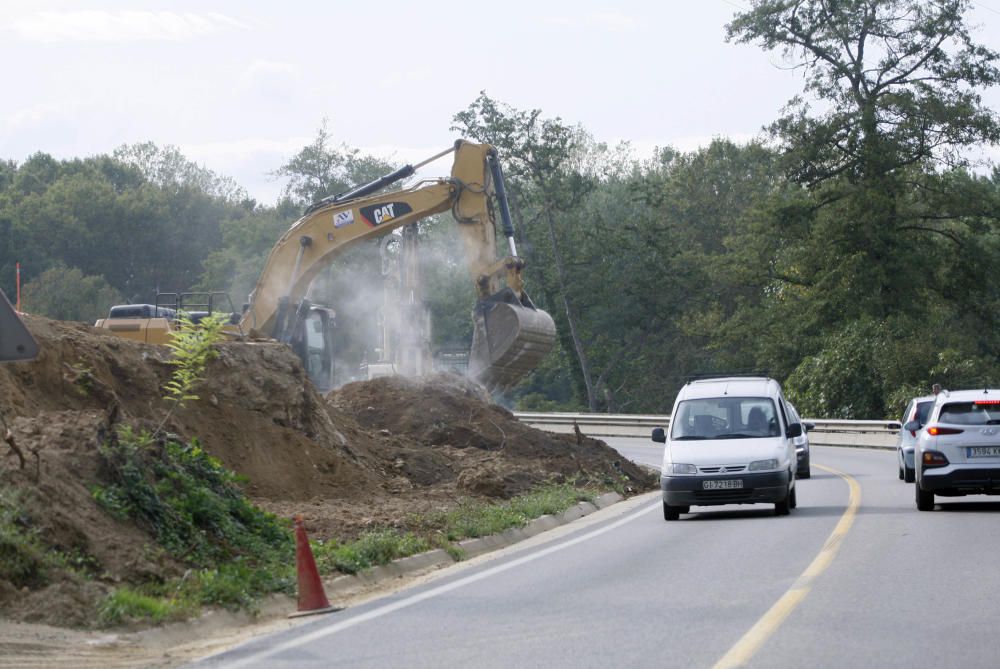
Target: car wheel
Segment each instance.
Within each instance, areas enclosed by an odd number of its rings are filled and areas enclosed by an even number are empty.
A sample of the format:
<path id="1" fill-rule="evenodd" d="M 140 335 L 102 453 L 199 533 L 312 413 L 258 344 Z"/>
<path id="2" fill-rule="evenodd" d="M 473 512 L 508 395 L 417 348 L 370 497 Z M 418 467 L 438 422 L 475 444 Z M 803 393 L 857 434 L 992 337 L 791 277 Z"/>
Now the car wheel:
<path id="1" fill-rule="evenodd" d="M 789 496 L 789 509 L 793 509 L 797 507 L 797 498 L 796 489 L 793 487 Z"/>
<path id="2" fill-rule="evenodd" d="M 664 502 L 663 507 L 664 519 L 667 521 L 671 521 L 678 520 L 680 515 L 680 507 L 673 507 Z"/>
<path id="3" fill-rule="evenodd" d="M 790 487 L 784 499 L 775 503 L 775 515 L 780 516 L 789 515 L 791 506 L 790 504 L 793 491 Z"/>
<path id="4" fill-rule="evenodd" d="M 797 473 L 797 478 L 802 479 L 807 479 L 811 478 L 811 470 L 807 463 L 806 469 L 800 469 Z"/>
<path id="5" fill-rule="evenodd" d="M 934 493 L 930 491 L 924 491 L 918 482 L 914 487 L 915 489 L 916 505 L 919 511 L 931 511 L 934 507 Z"/>
<path id="6" fill-rule="evenodd" d="M 910 483 L 914 483 L 915 479 L 915 470 L 912 468 L 905 468 L 903 472 L 903 476 L 902 477 L 905 482 Z"/>
<path id="7" fill-rule="evenodd" d="M 898 478 L 901 480 L 905 480 L 904 477 L 904 468 L 901 466 L 899 466 L 898 471 Z"/>

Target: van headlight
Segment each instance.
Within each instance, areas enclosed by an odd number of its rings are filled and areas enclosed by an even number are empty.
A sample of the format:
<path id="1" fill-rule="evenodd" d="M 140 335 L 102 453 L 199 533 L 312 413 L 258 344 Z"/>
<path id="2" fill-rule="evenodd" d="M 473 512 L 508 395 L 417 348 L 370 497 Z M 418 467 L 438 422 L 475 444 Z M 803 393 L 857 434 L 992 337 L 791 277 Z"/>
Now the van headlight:
<path id="1" fill-rule="evenodd" d="M 671 466 L 671 473 L 682 475 L 692 475 L 697 474 L 697 468 L 692 464 L 673 463 Z"/>
<path id="2" fill-rule="evenodd" d="M 767 459 L 765 460 L 761 460 L 750 462 L 748 469 L 750 471 L 761 471 L 778 469 L 779 464 L 777 459 Z"/>

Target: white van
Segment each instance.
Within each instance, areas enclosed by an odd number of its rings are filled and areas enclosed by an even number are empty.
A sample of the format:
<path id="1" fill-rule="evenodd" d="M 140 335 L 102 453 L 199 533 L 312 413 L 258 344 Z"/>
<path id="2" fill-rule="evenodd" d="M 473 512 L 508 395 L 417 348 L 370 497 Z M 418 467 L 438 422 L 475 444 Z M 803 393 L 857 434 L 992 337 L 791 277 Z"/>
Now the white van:
<path id="1" fill-rule="evenodd" d="M 796 506 L 795 475 L 797 461 L 794 439 L 801 435 L 803 428 L 799 422 L 792 422 L 779 382 L 765 377 L 728 376 L 717 378 L 701 378 L 688 382 L 677 395 L 671 416 L 669 438 L 662 428 L 653 429 L 653 442 L 665 443 L 661 480 L 665 520 L 676 520 L 692 506 L 735 504 L 774 503 L 776 515 L 786 515 Z"/>

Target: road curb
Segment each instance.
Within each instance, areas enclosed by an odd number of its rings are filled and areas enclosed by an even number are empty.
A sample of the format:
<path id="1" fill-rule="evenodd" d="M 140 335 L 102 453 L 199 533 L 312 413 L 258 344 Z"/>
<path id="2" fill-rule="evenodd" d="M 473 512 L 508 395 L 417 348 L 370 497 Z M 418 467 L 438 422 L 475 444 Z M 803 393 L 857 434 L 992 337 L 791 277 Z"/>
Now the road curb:
<path id="1" fill-rule="evenodd" d="M 524 527 L 509 529 L 499 534 L 459 541 L 456 546 L 461 550 L 463 560 L 475 557 L 510 546 L 552 529 L 572 522 L 622 500 L 622 495 L 612 492 L 598 496 L 593 502 L 580 502 L 559 514 L 542 516 L 527 523 Z M 344 596 L 358 589 L 433 568 L 440 568 L 458 562 L 444 549 L 430 551 L 399 559 L 385 565 L 375 567 L 353 575 L 343 575 L 323 582 L 328 596 Z"/>

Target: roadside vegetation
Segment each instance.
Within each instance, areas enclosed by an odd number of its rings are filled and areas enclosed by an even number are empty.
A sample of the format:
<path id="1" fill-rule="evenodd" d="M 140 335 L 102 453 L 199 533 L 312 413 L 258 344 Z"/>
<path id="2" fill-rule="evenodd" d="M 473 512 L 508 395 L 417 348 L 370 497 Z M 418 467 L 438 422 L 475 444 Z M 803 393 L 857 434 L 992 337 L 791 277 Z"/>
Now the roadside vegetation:
<path id="1" fill-rule="evenodd" d="M 130 463 L 117 465 L 130 473 L 120 479 L 121 483 L 95 490 L 95 497 L 112 513 L 147 525 L 165 551 L 189 567 L 182 576 L 114 590 L 100 606 L 100 622 L 107 627 L 135 622 L 158 623 L 187 618 L 197 614 L 204 605 L 256 613 L 262 598 L 272 593 L 296 594 L 294 535 L 289 523 L 263 512 L 251 505 L 235 485 L 235 477 L 202 453 L 196 453 L 197 445 L 175 446 L 164 451 L 152 440 L 127 441 Z M 311 540 L 311 546 L 321 575 L 351 574 L 440 547 L 458 561 L 464 556 L 456 543 L 464 539 L 486 536 L 522 526 L 544 514 L 557 514 L 584 500 L 592 500 L 602 489 L 553 482 L 499 504 L 464 500 L 452 511 L 409 519 L 410 531 L 391 527 L 371 529 L 353 540 Z M 134 476 L 140 461 L 151 466 L 152 475 Z M 34 547 L 29 543 L 28 554 L 36 555 Z"/>

